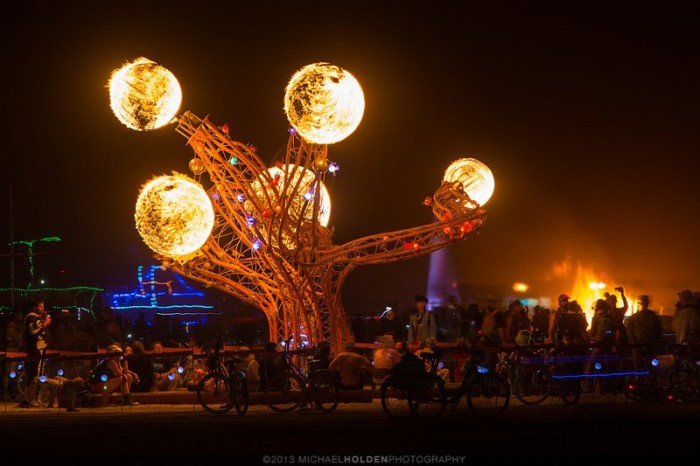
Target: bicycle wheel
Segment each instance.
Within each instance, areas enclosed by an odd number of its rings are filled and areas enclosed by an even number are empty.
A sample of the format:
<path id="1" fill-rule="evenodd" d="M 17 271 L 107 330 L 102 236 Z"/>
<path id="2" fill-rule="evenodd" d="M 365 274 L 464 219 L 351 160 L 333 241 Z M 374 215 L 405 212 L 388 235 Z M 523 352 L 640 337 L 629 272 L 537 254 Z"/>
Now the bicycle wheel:
<path id="1" fill-rule="evenodd" d="M 247 381 L 244 374 L 238 371 L 234 371 L 231 376 L 230 386 L 232 403 L 239 415 L 243 415 L 247 412 L 249 404 L 249 394 L 247 385 Z"/>
<path id="2" fill-rule="evenodd" d="M 597 389 L 597 380 L 595 376 L 595 363 L 592 361 L 585 361 L 583 371 L 583 376 L 580 382 L 580 392 L 584 394 L 589 394 L 594 393 Z"/>
<path id="3" fill-rule="evenodd" d="M 395 379 L 390 375 L 385 379 L 380 388 L 381 405 L 384 412 L 389 418 L 397 420 L 405 419 L 411 417 L 414 413 L 409 400 L 411 395 L 409 390 L 401 386 L 397 386 Z"/>
<path id="4" fill-rule="evenodd" d="M 679 369 L 669 374 L 669 383 L 668 390 L 677 398 L 683 401 L 697 401 L 700 394 L 700 377 L 693 369 Z"/>
<path id="5" fill-rule="evenodd" d="M 575 375 L 573 369 L 572 369 L 565 365 L 558 365 L 551 368 L 553 388 L 553 392 L 557 394 L 566 405 L 573 405 L 578 403 L 581 394 L 580 379 L 572 377 Z"/>
<path id="6" fill-rule="evenodd" d="M 549 396 L 551 389 L 551 380 L 549 372 L 545 366 L 535 365 L 523 366 L 516 377 L 514 388 L 514 392 L 517 399 L 526 405 L 536 405 L 541 403 Z"/>
<path id="7" fill-rule="evenodd" d="M 446 405 L 446 394 L 444 380 L 435 374 L 428 374 L 428 378 L 424 381 L 419 381 L 420 389 L 413 390 L 409 392 L 409 404 L 411 409 L 417 416 L 421 417 L 436 418 L 440 416 L 444 413 Z"/>
<path id="8" fill-rule="evenodd" d="M 273 411 L 281 413 L 291 412 L 301 406 L 307 398 L 306 393 L 307 389 L 304 381 L 297 374 L 289 372 L 281 372 L 274 375 L 265 385 L 264 393 L 267 406 Z"/>
<path id="9" fill-rule="evenodd" d="M 309 386 L 309 395 L 318 409 L 325 413 L 333 412 L 337 407 L 339 400 L 339 393 L 335 378 L 330 370 L 325 369 L 321 369 L 312 372 L 310 375 Z"/>
<path id="10" fill-rule="evenodd" d="M 218 373 L 210 373 L 203 377 L 199 382 L 196 389 L 197 398 L 201 406 L 207 411 L 213 414 L 222 415 L 228 413 L 233 407 L 233 403 L 230 394 L 230 384 L 227 378 Z"/>
<path id="11" fill-rule="evenodd" d="M 506 380 L 494 373 L 477 374 L 468 386 L 466 391 L 467 405 L 472 412 L 480 417 L 495 417 L 500 415 L 506 410 L 509 405 L 511 393 L 510 386 Z"/>

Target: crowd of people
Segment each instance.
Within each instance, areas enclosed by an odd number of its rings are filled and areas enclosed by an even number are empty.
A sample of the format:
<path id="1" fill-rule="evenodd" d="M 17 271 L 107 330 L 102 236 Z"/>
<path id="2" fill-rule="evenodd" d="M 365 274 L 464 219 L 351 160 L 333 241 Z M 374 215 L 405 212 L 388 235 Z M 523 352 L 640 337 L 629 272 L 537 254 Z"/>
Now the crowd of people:
<path id="1" fill-rule="evenodd" d="M 450 296 L 445 306 L 432 311 L 427 309 L 428 299 L 422 295 L 415 295 L 414 306 L 405 325 L 393 310 L 384 313 L 374 339 L 374 350 L 370 353 L 356 350 L 352 339 L 344 351 L 332 355 L 327 341 L 319 344 L 318 367 L 329 369 L 335 374 L 340 387 L 346 389 L 361 388 L 369 383 L 378 384 L 400 362 L 421 357 L 427 362 L 432 354 L 439 356 L 438 342 L 452 342 L 460 346 L 483 345 L 500 348 L 526 346 L 536 342 L 562 347 L 577 348 L 603 342 L 616 350 L 629 349 L 635 360 L 643 356 L 644 347 L 662 341 L 662 326 L 658 314 L 649 308 L 651 300 L 647 295 L 638 296 L 638 311 L 628 316 L 629 303 L 623 287 L 617 287 L 614 293 L 608 293 L 595 302 L 593 318 L 589 324 L 580 305 L 567 294 L 560 294 L 554 311 L 536 305 L 532 310 L 517 299 L 502 307 L 472 303 L 465 307 L 459 304 L 454 296 Z M 44 370 L 43 352 L 46 348 L 88 351 L 107 348 L 107 356 L 98 364 L 63 376 L 65 382 L 83 383 L 89 391 L 106 397 L 113 392 L 121 392 L 124 405 L 136 404 L 131 394 L 135 392 L 193 390 L 207 370 L 203 361 L 190 355 L 185 357 L 152 357 L 164 350 L 163 342 L 142 314 L 125 332 L 124 326 L 109 308 L 101 310 L 99 324 L 88 337 L 75 337 L 84 333 L 70 327 L 61 329 L 46 311 L 44 300 L 35 300 L 28 307 L 13 314 L 4 326 L 4 350 L 9 351 L 25 351 L 28 355 L 25 371 L 30 382 Z M 285 369 L 285 359 L 278 355 L 281 349 L 277 342 L 268 342 L 262 352 L 254 354 L 248 347 L 242 347 L 243 356 L 235 369 L 246 372 L 250 390 L 262 390 L 275 372 Z M 700 340 L 700 294 L 685 290 L 680 292 L 672 327 L 678 342 Z M 164 336 L 170 342 L 168 346 L 193 347 L 197 343 L 183 334 L 174 346 L 171 332 Z M 452 372 L 441 365 L 433 370 L 445 380 L 455 380 L 459 371 L 455 367 Z M 21 401 L 27 406 L 36 406 L 33 396 L 37 384 L 30 384 L 27 396 Z M 72 333 L 72 346 L 65 348 L 68 333 Z"/>

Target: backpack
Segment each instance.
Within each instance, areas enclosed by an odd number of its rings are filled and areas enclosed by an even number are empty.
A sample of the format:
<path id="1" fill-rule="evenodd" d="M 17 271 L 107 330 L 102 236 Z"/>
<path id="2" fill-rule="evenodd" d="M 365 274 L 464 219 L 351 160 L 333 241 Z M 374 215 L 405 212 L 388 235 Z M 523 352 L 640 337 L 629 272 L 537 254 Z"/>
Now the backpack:
<path id="1" fill-rule="evenodd" d="M 107 366 L 106 359 L 100 362 L 91 372 L 89 378 L 89 384 L 99 383 L 103 383 L 108 378 L 113 376 L 112 372 Z M 104 375 L 107 378 L 103 378 Z"/>
<path id="2" fill-rule="evenodd" d="M 567 312 L 568 313 L 560 312 L 555 316 L 555 325 L 554 327 L 557 335 L 574 334 L 586 329 L 582 327 L 582 319 L 580 314 Z"/>

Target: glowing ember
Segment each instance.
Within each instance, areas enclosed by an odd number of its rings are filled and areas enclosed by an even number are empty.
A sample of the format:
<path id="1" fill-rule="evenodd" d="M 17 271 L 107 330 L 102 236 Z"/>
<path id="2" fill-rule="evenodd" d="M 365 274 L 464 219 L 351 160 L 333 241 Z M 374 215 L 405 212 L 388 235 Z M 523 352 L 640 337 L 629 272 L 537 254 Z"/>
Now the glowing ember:
<path id="1" fill-rule="evenodd" d="M 452 183 L 460 183 L 463 190 L 478 206 L 472 206 L 476 207 L 485 205 L 491 197 L 495 188 L 495 182 L 493 174 L 487 165 L 473 158 L 462 158 L 451 163 L 446 170 L 443 177 L 444 181 Z"/>
<path id="2" fill-rule="evenodd" d="M 173 74 L 165 68 L 148 59 L 141 57 L 114 71 L 108 85 L 110 92 L 110 104 L 115 115 L 123 124 L 132 129 L 142 131 L 157 129 L 172 122 L 180 107 L 182 99 L 182 93 L 179 83 Z"/>
<path id="3" fill-rule="evenodd" d="M 172 176 L 160 176 L 144 185 L 138 197 L 135 214 L 136 228 L 146 244 L 156 253 L 172 258 L 181 259 L 195 252 L 204 244 L 212 230 L 214 222 L 214 211 L 210 200 L 202 186 L 184 175 L 176 174 Z"/>
<path id="4" fill-rule="evenodd" d="M 328 63 L 317 63 L 308 65 L 295 73 L 290 80 L 286 88 L 284 103 L 284 110 L 291 125 L 308 141 L 318 144 L 330 144 L 341 141 L 354 132 L 363 117 L 365 104 L 363 91 L 355 78 L 347 71 Z"/>

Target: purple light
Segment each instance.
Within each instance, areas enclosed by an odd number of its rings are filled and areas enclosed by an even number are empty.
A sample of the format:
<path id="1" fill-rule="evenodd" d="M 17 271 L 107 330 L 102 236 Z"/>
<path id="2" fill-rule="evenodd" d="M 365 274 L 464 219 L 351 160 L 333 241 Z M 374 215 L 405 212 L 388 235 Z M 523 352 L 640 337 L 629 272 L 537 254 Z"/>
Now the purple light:
<path id="1" fill-rule="evenodd" d="M 255 220 L 254 217 L 250 216 L 248 216 L 246 220 L 249 226 L 250 224 L 251 226 L 255 224 Z"/>
<path id="2" fill-rule="evenodd" d="M 313 197 L 313 191 L 310 191 L 304 194 L 304 198 L 308 201 L 312 199 Z"/>
<path id="3" fill-rule="evenodd" d="M 253 242 L 252 246 L 254 250 L 258 250 L 261 248 L 262 244 L 262 242 L 258 239 L 257 239 Z"/>
<path id="4" fill-rule="evenodd" d="M 334 162 L 331 162 L 328 167 L 328 171 L 333 174 L 335 174 L 339 169 L 340 168 L 338 164 Z"/>
<path id="5" fill-rule="evenodd" d="M 292 135 L 297 133 L 296 129 L 294 127 L 290 127 L 288 130 L 289 134 L 293 134 Z"/>

